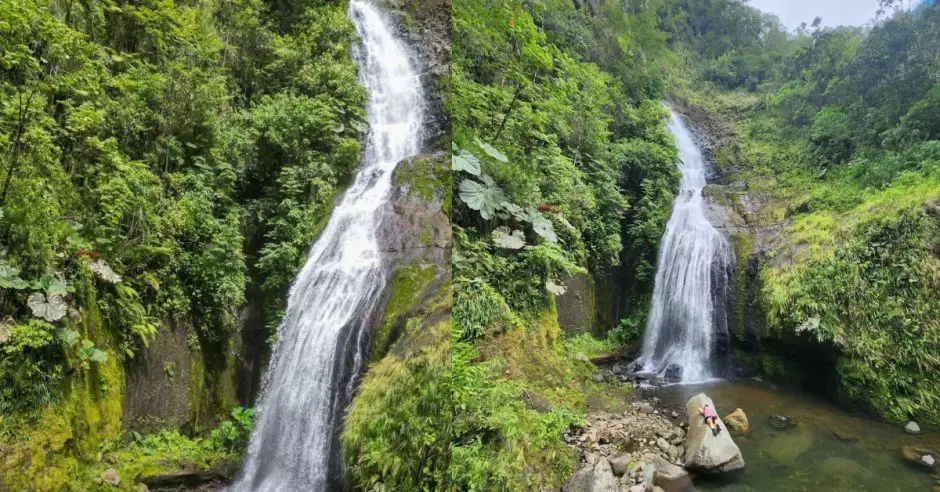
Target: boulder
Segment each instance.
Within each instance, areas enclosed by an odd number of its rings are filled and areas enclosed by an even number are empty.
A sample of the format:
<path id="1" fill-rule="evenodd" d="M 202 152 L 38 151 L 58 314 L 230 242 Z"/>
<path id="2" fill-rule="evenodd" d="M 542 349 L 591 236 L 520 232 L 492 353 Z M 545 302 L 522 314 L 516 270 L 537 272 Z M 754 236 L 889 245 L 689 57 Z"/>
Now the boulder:
<path id="1" fill-rule="evenodd" d="M 573 492 L 590 491 L 593 480 L 593 465 L 585 464 L 575 473 L 563 487 L 563 492 Z"/>
<path id="2" fill-rule="evenodd" d="M 535 392 L 527 389 L 523 391 L 523 399 L 528 407 L 541 413 L 550 412 L 552 405 L 546 398 Z"/>
<path id="3" fill-rule="evenodd" d="M 902 453 L 905 459 L 912 463 L 916 464 L 930 470 L 936 469 L 937 460 L 939 455 L 931 450 L 909 446 L 904 446 L 902 449 Z"/>
<path id="4" fill-rule="evenodd" d="M 849 443 L 855 442 L 859 439 L 857 436 L 849 432 L 844 431 L 839 429 L 832 429 L 832 434 L 843 443 Z"/>
<path id="5" fill-rule="evenodd" d="M 639 412 L 645 414 L 650 414 L 654 412 L 655 410 L 653 406 L 648 403 L 645 402 L 641 404 L 639 408 Z"/>
<path id="6" fill-rule="evenodd" d="M 627 470 L 628 466 L 632 460 L 632 456 L 628 453 L 623 453 L 613 457 L 608 458 L 609 463 L 611 468 L 614 475 L 619 477 L 625 474 Z"/>
<path id="7" fill-rule="evenodd" d="M 736 408 L 733 412 L 724 418 L 729 430 L 738 434 L 745 434 L 749 432 L 749 423 L 746 415 L 741 408 Z"/>
<path id="8" fill-rule="evenodd" d="M 791 419 L 783 415 L 779 414 L 775 414 L 768 417 L 768 423 L 773 429 L 782 431 L 783 430 L 787 430 L 796 426 L 795 422 Z"/>
<path id="9" fill-rule="evenodd" d="M 640 475 L 640 481 L 647 489 L 651 489 L 653 487 L 656 474 L 656 465 L 651 462 L 644 464 L 642 471 Z"/>
<path id="10" fill-rule="evenodd" d="M 689 416 L 689 425 L 684 454 L 684 461 L 686 468 L 708 473 L 722 473 L 742 469 L 745 465 L 741 452 L 727 431 L 721 432 L 715 437 L 698 410 L 704 405 L 708 404 L 715 408 L 711 399 L 705 393 L 701 393 L 688 400 L 686 404 L 686 411 Z M 718 424 L 725 430 L 725 423 L 718 417 Z"/>
<path id="11" fill-rule="evenodd" d="M 917 423 L 913 421 L 909 421 L 904 428 L 904 429 L 908 434 L 917 435 L 921 434 L 921 429 Z"/>
<path id="12" fill-rule="evenodd" d="M 594 465 L 585 465 L 567 482 L 563 488 L 563 492 L 618 492 L 619 488 L 618 480 L 615 477 L 607 460 L 601 459 Z"/>
<path id="13" fill-rule="evenodd" d="M 665 370 L 663 378 L 665 382 L 674 383 L 681 382 L 683 370 L 682 366 L 675 364 L 670 364 Z"/>
<path id="14" fill-rule="evenodd" d="M 671 463 L 659 456 L 652 456 L 651 463 L 655 468 L 654 485 L 661 488 L 667 492 L 678 492 L 692 489 L 692 482 L 687 471 L 681 467 Z"/>

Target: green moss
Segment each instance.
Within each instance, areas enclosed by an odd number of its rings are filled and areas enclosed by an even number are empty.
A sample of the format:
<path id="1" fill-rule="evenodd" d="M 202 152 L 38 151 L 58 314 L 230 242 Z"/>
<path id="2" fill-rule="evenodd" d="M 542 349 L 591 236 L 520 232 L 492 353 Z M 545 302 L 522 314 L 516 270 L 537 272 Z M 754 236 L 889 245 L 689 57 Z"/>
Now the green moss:
<path id="1" fill-rule="evenodd" d="M 426 202 L 430 202 L 437 198 L 441 199 L 443 203 L 447 203 L 450 192 L 450 156 L 446 153 L 424 154 L 402 161 L 396 168 L 393 178 L 396 185 L 407 185 L 411 196 L 417 197 Z M 449 205 L 446 207 L 442 206 L 442 210 L 449 211 Z"/>
<path id="2" fill-rule="evenodd" d="M 83 336 L 108 351 L 110 357 L 104 362 L 96 364 L 89 370 L 77 372 L 69 381 L 64 400 L 57 405 L 44 409 L 37 423 L 18 428 L 13 436 L 0 443 L 0 489 L 19 490 L 60 490 L 72 483 L 72 478 L 80 467 L 81 460 L 94 456 L 102 443 L 119 435 L 121 422 L 124 387 L 124 373 L 122 363 L 117 356 L 119 348 L 113 336 L 106 330 L 98 307 L 94 285 L 89 281 L 82 290 L 88 306 L 83 312 L 80 327 Z"/>
<path id="3" fill-rule="evenodd" d="M 420 241 L 426 246 L 431 246 L 433 243 L 433 231 L 429 228 L 425 228 L 421 233 L 419 237 Z"/>
<path id="4" fill-rule="evenodd" d="M 187 398 L 189 410 L 189 420 L 192 422 L 200 422 L 202 413 L 202 395 L 205 389 L 205 366 L 198 350 L 193 352 L 194 356 L 190 359 L 189 384 L 188 383 L 189 392 Z"/>
<path id="5" fill-rule="evenodd" d="M 404 333 L 393 345 L 389 353 L 371 365 L 349 410 L 342 436 L 343 449 L 350 480 L 357 490 L 440 490 L 445 482 L 450 454 L 450 444 L 454 406 L 449 372 L 451 319 L 450 314 L 450 287 L 444 285 L 422 313 L 408 319 Z"/>
<path id="6" fill-rule="evenodd" d="M 748 286 L 747 284 L 748 266 L 751 256 L 754 251 L 754 239 L 752 234 L 745 232 L 741 232 L 732 235 L 732 240 L 735 251 L 736 264 L 735 277 L 734 281 L 736 290 L 735 301 L 735 322 L 732 332 L 736 338 L 740 341 L 745 339 L 747 306 L 749 296 L 747 290 Z"/>
<path id="7" fill-rule="evenodd" d="M 421 299 L 426 296 L 426 290 L 435 277 L 437 267 L 433 265 L 414 265 L 406 268 L 401 268 L 396 272 L 388 289 L 389 295 L 382 323 L 372 346 L 372 360 L 376 361 L 384 356 L 403 328 L 403 317 L 416 308 Z"/>

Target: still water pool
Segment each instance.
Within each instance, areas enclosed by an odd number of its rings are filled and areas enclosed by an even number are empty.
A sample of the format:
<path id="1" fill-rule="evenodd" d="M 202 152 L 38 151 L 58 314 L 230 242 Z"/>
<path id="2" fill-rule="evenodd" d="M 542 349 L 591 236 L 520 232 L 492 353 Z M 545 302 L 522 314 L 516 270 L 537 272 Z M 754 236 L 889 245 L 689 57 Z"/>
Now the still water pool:
<path id="1" fill-rule="evenodd" d="M 750 434 L 734 436 L 747 464 L 746 469 L 739 476 L 721 481 L 695 479 L 695 486 L 700 490 L 739 491 L 874 491 L 933 492 L 940 491 L 938 477 L 925 467 L 905 461 L 901 453 L 902 446 L 913 446 L 940 451 L 940 434 L 928 432 L 915 436 L 906 434 L 902 426 L 887 424 L 849 413 L 813 395 L 783 390 L 759 381 L 719 382 L 697 385 L 676 385 L 642 390 L 644 397 L 658 397 L 667 408 L 676 408 L 681 414 L 688 398 L 702 391 L 712 398 L 722 416 L 742 407 L 750 423 Z M 794 420 L 797 426 L 784 431 L 776 431 L 766 422 L 772 414 L 782 414 Z"/>

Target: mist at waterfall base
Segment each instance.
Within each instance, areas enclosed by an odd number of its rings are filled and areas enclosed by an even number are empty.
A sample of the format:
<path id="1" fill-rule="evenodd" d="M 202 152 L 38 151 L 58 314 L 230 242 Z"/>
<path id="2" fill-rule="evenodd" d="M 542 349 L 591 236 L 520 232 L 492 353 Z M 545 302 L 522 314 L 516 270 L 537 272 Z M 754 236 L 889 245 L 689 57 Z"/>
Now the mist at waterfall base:
<path id="1" fill-rule="evenodd" d="M 675 139 L 681 163 L 680 189 L 660 245 L 652 302 L 644 337 L 641 355 L 635 365 L 637 372 L 655 375 L 670 383 L 692 383 L 705 381 L 717 377 L 719 361 L 716 356 L 719 338 L 728 338 L 726 300 L 733 264 L 733 252 L 728 241 L 706 218 L 703 191 L 706 184 L 706 163 L 689 130 L 679 115 L 672 111 L 668 128 Z"/>
<path id="2" fill-rule="evenodd" d="M 355 379 L 362 366 L 368 330 L 386 284 L 386 271 L 375 234 L 382 208 L 390 193 L 392 172 L 399 161 L 419 153 L 425 106 L 420 82 L 411 57 L 381 12 L 368 1 L 352 0 L 348 9 L 362 42 L 353 52 L 360 69 L 360 82 L 369 92 L 367 117 L 370 127 L 357 176 L 335 209 L 290 290 L 286 312 L 263 384 L 257 417 L 242 471 L 231 490 L 244 491 L 328 490 L 335 487 L 341 462 L 337 439 L 345 408 L 352 397 Z"/>

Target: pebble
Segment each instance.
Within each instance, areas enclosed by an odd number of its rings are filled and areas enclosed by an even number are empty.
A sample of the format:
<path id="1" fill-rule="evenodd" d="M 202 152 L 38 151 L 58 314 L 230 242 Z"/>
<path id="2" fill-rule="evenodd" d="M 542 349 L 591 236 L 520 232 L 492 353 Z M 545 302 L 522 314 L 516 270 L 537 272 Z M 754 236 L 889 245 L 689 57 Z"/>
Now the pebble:
<path id="1" fill-rule="evenodd" d="M 917 435 L 921 433 L 921 429 L 917 423 L 913 421 L 911 421 L 903 428 L 908 434 Z"/>

